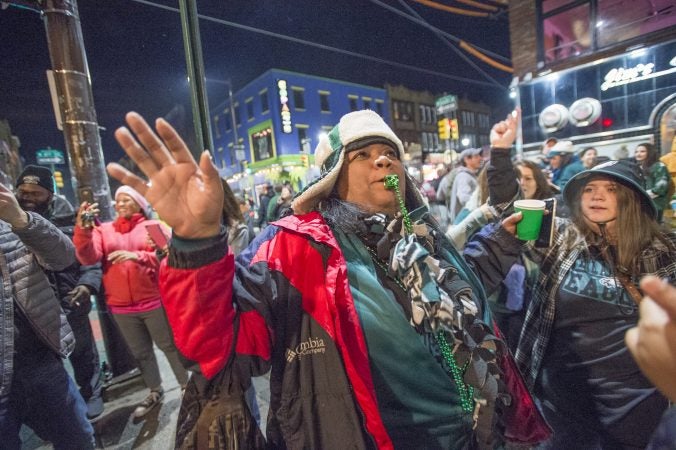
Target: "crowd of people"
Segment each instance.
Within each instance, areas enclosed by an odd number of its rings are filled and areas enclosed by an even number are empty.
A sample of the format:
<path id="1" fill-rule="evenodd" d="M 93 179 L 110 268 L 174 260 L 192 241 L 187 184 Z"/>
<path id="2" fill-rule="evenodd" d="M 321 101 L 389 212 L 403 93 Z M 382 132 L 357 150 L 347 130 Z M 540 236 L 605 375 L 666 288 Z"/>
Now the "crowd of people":
<path id="1" fill-rule="evenodd" d="M 93 294 L 104 300 L 139 367 L 149 394 L 132 413 L 139 420 L 162 401 L 164 391 L 152 344 L 164 352 L 183 393 L 176 431 L 176 448 L 446 448 L 635 449 L 676 447 L 676 412 L 668 407 L 676 398 L 676 236 L 660 224 L 674 184 L 651 143 L 637 145 L 633 159 L 604 161 L 593 146 L 576 151 L 571 141 L 548 139 L 537 158 L 514 160 L 511 152 L 520 119 L 518 110 L 492 127 L 490 148 L 462 150 L 455 167 L 439 169 L 437 181 L 421 190 L 403 166 L 404 145 L 378 114 L 367 110 L 349 113 L 318 143 L 314 156 L 321 175 L 295 194 L 289 184 L 263 184 L 257 209 L 219 177 L 207 151 L 196 161 L 170 123 L 158 118 L 154 129 L 137 113 L 129 113 L 115 138 L 148 179 L 143 179 L 118 164 L 109 164 L 108 173 L 124 185 L 115 191 L 116 220 L 100 224 L 97 205 L 85 202 L 65 215 L 56 214 L 53 177 L 47 167 L 27 166 L 12 192 L 0 186 L 0 256 L 6 287 L 3 294 L 1 351 L 0 420 L 4 448 L 20 449 L 19 428 L 24 423 L 59 449 L 93 449 L 93 430 L 89 421 L 102 413 L 100 363 L 88 318 Z M 552 231 L 545 243 L 519 240 L 515 229 L 523 216 L 513 208 L 518 199 L 549 200 Z M 267 418 L 258 418 L 251 378 L 269 373 L 270 407 Z M 66 372 L 60 359 L 71 355 L 75 383 Z M 258 428 L 266 420 L 266 437 Z"/>

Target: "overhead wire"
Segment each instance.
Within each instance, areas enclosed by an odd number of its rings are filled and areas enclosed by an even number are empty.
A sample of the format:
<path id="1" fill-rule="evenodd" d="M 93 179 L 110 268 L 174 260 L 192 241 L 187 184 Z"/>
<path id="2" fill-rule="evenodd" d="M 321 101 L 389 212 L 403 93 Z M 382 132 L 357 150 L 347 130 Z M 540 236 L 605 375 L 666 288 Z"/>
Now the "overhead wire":
<path id="1" fill-rule="evenodd" d="M 479 59 L 495 68 L 509 73 L 513 73 L 513 68 L 509 66 L 499 63 L 483 54 L 479 51 L 475 49 L 469 44 L 465 41 L 461 41 L 460 46 L 465 50 Z"/>
<path id="2" fill-rule="evenodd" d="M 209 16 L 202 14 L 198 14 L 198 18 L 208 21 L 255 33 L 284 40 L 291 42 L 321 49 L 354 57 L 360 58 L 387 65 L 458 81 L 496 88 L 495 84 L 491 83 L 458 76 L 410 65 L 388 60 L 343 49 L 274 32 L 269 31 Z M 166 10 L 181 13 L 178 8 L 160 4 L 147 0 L 129 0 L 133 2 Z M 499 85 L 501 89 L 505 88 L 501 85 Z"/>
<path id="3" fill-rule="evenodd" d="M 453 45 L 450 41 L 439 32 L 441 30 L 431 29 L 439 39 L 448 47 L 456 53 L 463 60 L 483 76 L 504 90 L 506 88 L 483 70 L 460 50 Z M 409 11 L 413 15 L 420 20 L 424 21 L 424 19 L 409 5 L 403 0 L 399 0 L 399 3 Z M 459 41 L 461 46 L 463 41 Z"/>
<path id="4" fill-rule="evenodd" d="M 488 5 L 472 0 L 455 0 L 460 3 L 461 3 L 480 9 L 482 9 L 494 12 L 498 11 L 498 7 L 492 5 Z"/>
<path id="5" fill-rule="evenodd" d="M 369 1 L 409 20 L 444 36 L 460 45 L 461 39 L 451 34 L 436 27 L 421 19 L 412 16 L 379 0 L 369 0 Z M 489 50 L 473 44 L 474 48 L 494 58 L 510 63 L 510 59 L 502 55 L 500 55 Z"/>
<path id="6" fill-rule="evenodd" d="M 433 8 L 455 14 L 468 16 L 475 17 L 488 17 L 491 15 L 489 13 L 470 10 L 463 9 L 442 4 L 436 2 L 431 0 L 411 0 L 424 5 Z"/>

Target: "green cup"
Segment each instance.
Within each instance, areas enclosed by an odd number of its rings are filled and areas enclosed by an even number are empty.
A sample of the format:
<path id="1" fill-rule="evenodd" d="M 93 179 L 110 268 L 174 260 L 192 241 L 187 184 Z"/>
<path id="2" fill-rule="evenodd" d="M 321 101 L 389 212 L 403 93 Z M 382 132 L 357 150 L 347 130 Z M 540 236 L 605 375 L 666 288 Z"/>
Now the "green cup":
<path id="1" fill-rule="evenodd" d="M 528 241 L 537 239 L 539 235 L 545 208 L 545 201 L 528 199 L 526 200 L 518 200 L 514 202 L 514 206 L 515 212 L 521 212 L 523 215 L 521 221 L 517 223 L 517 236 L 519 239 Z"/>

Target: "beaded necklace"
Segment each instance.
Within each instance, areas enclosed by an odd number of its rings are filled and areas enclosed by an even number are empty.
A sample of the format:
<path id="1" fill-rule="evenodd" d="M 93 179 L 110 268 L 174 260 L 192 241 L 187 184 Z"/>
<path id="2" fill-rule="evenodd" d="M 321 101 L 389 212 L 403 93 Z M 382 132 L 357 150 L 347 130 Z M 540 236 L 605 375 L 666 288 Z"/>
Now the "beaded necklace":
<path id="1" fill-rule="evenodd" d="M 460 368 L 454 355 L 452 349 L 447 340 L 443 330 L 439 330 L 434 336 L 436 340 L 443 359 L 450 371 L 455 384 L 458 390 L 462 410 L 466 413 L 472 413 L 474 409 L 474 388 L 464 382 L 463 375 L 470 361 L 468 360 L 464 367 Z M 412 222 L 401 195 L 397 175 L 387 175 L 384 181 L 386 189 L 394 190 L 402 214 L 405 231 L 409 234 L 413 232 Z M 380 268 L 387 277 L 393 281 L 406 293 L 407 290 L 399 278 L 390 274 L 386 263 L 380 259 L 375 251 L 367 245 L 363 245 L 371 255 L 372 261 Z"/>

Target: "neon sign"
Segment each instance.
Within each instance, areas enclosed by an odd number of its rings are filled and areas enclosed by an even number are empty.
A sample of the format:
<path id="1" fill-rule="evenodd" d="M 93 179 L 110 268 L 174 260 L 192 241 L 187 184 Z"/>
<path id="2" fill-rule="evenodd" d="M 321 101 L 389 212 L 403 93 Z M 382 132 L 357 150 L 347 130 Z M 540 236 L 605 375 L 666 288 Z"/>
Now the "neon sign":
<path id="1" fill-rule="evenodd" d="M 604 80 L 605 80 L 601 85 L 601 90 L 605 91 L 612 87 L 616 87 L 652 78 L 663 76 L 671 73 L 676 72 L 676 67 L 657 72 L 654 71 L 656 65 L 652 63 L 642 64 L 642 63 L 630 68 L 613 68 L 605 75 Z"/>
<path id="2" fill-rule="evenodd" d="M 287 84 L 285 80 L 278 80 L 277 84 L 279 97 L 281 106 L 282 132 L 288 134 L 292 133 L 291 116 L 290 110 L 288 106 L 288 97 Z"/>

